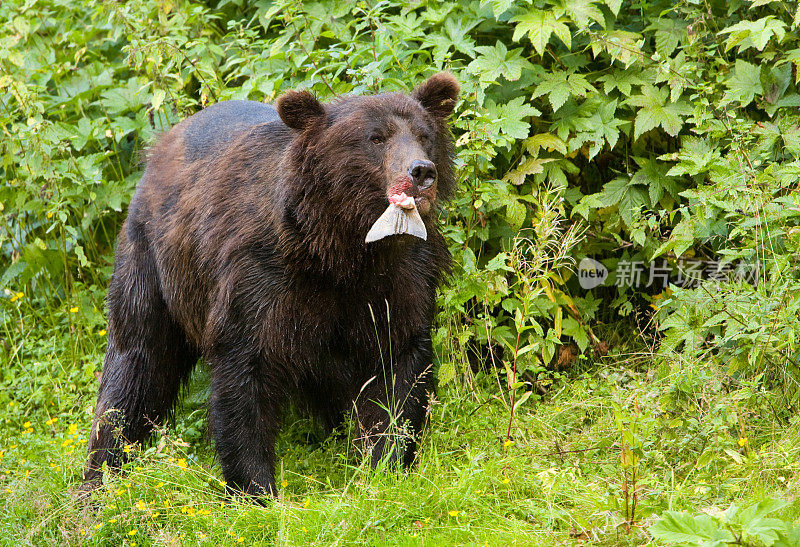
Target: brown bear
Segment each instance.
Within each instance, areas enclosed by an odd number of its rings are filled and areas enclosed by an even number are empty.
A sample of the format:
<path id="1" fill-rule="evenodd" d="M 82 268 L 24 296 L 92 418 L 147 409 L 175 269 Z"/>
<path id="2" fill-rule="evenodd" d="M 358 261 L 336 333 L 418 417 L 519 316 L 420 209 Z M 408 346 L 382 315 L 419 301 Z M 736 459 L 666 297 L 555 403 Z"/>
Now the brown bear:
<path id="1" fill-rule="evenodd" d="M 383 458 L 409 466 L 415 457 L 416 437 L 422 427 L 432 387 L 432 329 L 436 290 L 451 260 L 436 220 L 436 209 L 454 190 L 453 144 L 447 122 L 460 89 L 453 75 L 439 72 L 408 95 L 399 93 L 344 97 L 323 105 L 308 91 L 289 91 L 277 99 L 276 107 L 251 101 L 229 101 L 210 106 L 173 127 L 152 149 L 119 237 L 108 301 L 109 336 L 84 478 L 88 487 L 101 482 L 103 462 L 114 468 L 123 462 L 122 443 L 145 442 L 155 426 L 169 417 L 181 388 L 201 355 L 211 367 L 210 427 L 225 480 L 231 489 L 254 495 L 276 492 L 274 446 L 282 412 L 289 404 L 308 409 L 328 428 L 334 427 L 352 410 L 370 447 L 373 467 Z M 367 242 L 365 237 L 392 202 L 421 218 L 423 235 L 403 232 Z"/>

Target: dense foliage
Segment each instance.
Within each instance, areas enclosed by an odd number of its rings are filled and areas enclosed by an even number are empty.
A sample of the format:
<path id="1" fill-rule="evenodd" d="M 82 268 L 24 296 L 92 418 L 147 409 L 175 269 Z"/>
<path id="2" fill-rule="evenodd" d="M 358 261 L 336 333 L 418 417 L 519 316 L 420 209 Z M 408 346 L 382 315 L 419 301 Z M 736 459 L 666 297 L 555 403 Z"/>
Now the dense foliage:
<path id="1" fill-rule="evenodd" d="M 800 404 L 798 349 L 800 289 L 795 263 L 800 241 L 800 96 L 797 92 L 800 12 L 796 4 L 779 0 L 654 2 L 572 0 L 348 3 L 223 0 L 208 3 L 170 0 L 105 2 L 11 0 L 0 5 L 0 126 L 3 130 L 0 196 L 0 299 L 4 360 L 0 406 L 16 402 L 30 409 L 92 390 L 104 333 L 103 298 L 111 268 L 114 240 L 141 169 L 141 152 L 160 132 L 208 103 L 236 98 L 270 101 L 287 89 L 307 87 L 326 100 L 348 93 L 406 90 L 436 70 L 451 69 L 465 90 L 454 119 L 460 178 L 458 196 L 441 212 L 456 265 L 450 285 L 441 292 L 437 336 L 440 385 L 479 382 L 485 370 L 497 376 L 486 388 L 518 411 L 547 395 L 549 386 L 612 351 L 636 351 L 645 356 L 614 381 L 636 383 L 636 369 L 648 369 L 655 384 L 646 395 L 613 403 L 625 482 L 668 472 L 698 481 L 725 501 L 743 488 L 735 477 L 745 462 L 772 462 L 764 484 L 786 485 L 797 480 L 797 440 L 770 433 L 761 440 L 791 444 L 777 455 L 752 445 L 756 430 L 792 422 Z M 683 526 L 726 542 L 750 533 L 744 524 L 730 533 L 724 519 L 762 517 L 766 508 L 709 515 L 668 513 L 653 532 L 665 541 L 690 542 L 668 535 Z M 588 256 L 611 271 L 603 285 L 584 290 L 576 274 L 576 265 Z M 774 518 L 762 544 L 798 533 L 789 524 Z M 69 352 L 54 372 L 38 359 L 49 351 Z M 53 393 L 49 376 L 55 376 L 67 395 Z M 625 504 L 625 519 L 634 521 L 636 493 L 633 508 Z M 631 502 L 629 493 L 615 492 L 616 498 Z"/>

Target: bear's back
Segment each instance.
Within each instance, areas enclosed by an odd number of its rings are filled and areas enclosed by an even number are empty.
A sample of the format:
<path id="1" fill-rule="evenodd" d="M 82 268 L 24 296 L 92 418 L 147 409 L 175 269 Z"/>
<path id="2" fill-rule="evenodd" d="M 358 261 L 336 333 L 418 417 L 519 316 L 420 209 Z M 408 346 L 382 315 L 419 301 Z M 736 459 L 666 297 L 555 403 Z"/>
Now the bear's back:
<path id="1" fill-rule="evenodd" d="M 183 123 L 185 127 L 183 134 L 183 140 L 185 144 L 185 160 L 192 163 L 210 154 L 225 149 L 239 135 L 246 130 L 258 124 L 275 122 L 282 123 L 275 108 L 271 105 L 259 102 L 246 100 L 231 100 L 217 103 L 206 108 L 186 119 Z"/>

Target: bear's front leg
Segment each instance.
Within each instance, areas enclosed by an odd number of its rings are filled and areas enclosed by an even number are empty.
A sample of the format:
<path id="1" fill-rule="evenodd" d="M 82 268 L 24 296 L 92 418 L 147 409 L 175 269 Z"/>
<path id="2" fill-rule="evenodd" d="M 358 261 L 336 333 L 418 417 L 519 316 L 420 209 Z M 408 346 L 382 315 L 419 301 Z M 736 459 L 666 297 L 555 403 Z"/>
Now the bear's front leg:
<path id="1" fill-rule="evenodd" d="M 230 493 L 243 492 L 254 497 L 266 494 L 277 495 L 277 490 L 274 476 L 275 458 L 275 442 L 279 427 L 281 393 L 272 388 L 267 376 L 268 371 L 262 359 L 252 355 L 242 356 L 234 350 L 212 358 L 212 389 L 209 420 L 227 487 Z"/>
<path id="2" fill-rule="evenodd" d="M 367 445 L 371 450 L 371 464 L 374 469 L 384 457 L 391 464 L 401 460 L 405 469 L 409 468 L 415 459 L 417 439 L 422 429 L 428 409 L 429 395 L 432 385 L 432 345 L 429 331 L 425 331 L 412 338 L 404 348 L 387 359 L 376 376 L 359 393 L 355 402 L 357 418 Z"/>

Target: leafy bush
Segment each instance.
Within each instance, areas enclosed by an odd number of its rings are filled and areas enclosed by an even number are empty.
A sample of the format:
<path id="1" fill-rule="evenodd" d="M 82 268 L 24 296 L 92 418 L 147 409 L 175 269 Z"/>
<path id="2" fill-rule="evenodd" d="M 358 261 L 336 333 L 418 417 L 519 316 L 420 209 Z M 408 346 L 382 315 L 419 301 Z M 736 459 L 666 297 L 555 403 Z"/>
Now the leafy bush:
<path id="1" fill-rule="evenodd" d="M 209 102 L 235 98 L 270 100 L 286 88 L 307 87 L 326 98 L 343 94 L 405 89 L 434 70 L 451 69 L 462 79 L 465 92 L 455 119 L 461 177 L 459 197 L 447 208 L 447 234 L 459 269 L 442 297 L 440 345 L 454 339 L 459 355 L 482 348 L 505 348 L 504 362 L 518 361 L 521 372 L 539 370 L 553 361 L 559 345 L 574 343 L 581 352 L 600 341 L 590 327 L 600 306 L 605 318 L 628 314 L 658 296 L 652 287 L 611 287 L 613 273 L 604 287 L 583 292 L 563 260 L 548 266 L 525 310 L 527 328 L 519 341 L 519 288 L 527 282 L 511 264 L 518 235 L 544 248 L 561 237 L 553 229 L 560 217 L 587 223 L 586 239 L 562 247 L 577 259 L 593 255 L 613 267 L 623 260 L 647 263 L 663 256 L 674 275 L 686 253 L 729 262 L 760 259 L 766 280 L 783 280 L 764 289 L 730 288 L 761 305 L 763 294 L 789 316 L 794 307 L 791 267 L 797 250 L 796 186 L 800 145 L 794 72 L 800 60 L 796 18 L 779 2 L 689 4 L 564 1 L 511 2 L 485 1 L 437 4 L 282 2 L 267 4 L 221 1 L 214 7 L 189 3 L 110 2 L 100 5 L 7 3 L 0 9 L 5 25 L 0 47 L 3 128 L 4 218 L 2 283 L 12 296 L 25 291 L 69 302 L 74 299 L 73 284 L 103 286 L 108 277 L 113 238 L 140 170 L 139 152 L 160 131 Z M 662 309 L 669 350 L 682 342 L 688 351 L 736 345 L 751 369 L 759 358 L 785 364 L 797 331 L 792 321 L 767 349 L 752 342 L 762 333 L 774 330 L 762 312 L 747 316 L 758 325 L 712 327 L 705 316 L 698 332 L 683 308 L 710 297 L 719 305 L 731 300 L 727 290 L 715 296 L 689 289 L 677 292 Z M 447 362 L 443 383 L 456 375 L 456 362 Z"/>

